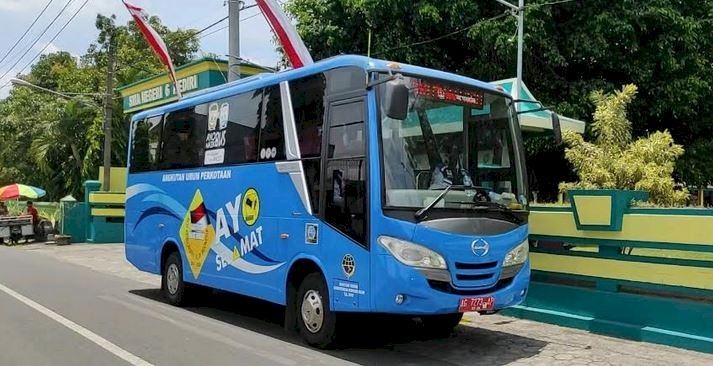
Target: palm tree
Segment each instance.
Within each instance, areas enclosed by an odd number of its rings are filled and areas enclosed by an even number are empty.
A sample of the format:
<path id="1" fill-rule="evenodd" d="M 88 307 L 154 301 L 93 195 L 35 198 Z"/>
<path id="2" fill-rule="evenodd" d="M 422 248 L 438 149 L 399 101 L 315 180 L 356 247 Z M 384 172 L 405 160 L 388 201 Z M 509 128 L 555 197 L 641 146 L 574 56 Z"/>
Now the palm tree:
<path id="1" fill-rule="evenodd" d="M 44 127 L 31 143 L 30 151 L 38 169 L 48 178 L 47 187 L 56 187 L 76 196 L 81 195 L 83 182 L 96 173 L 98 156 L 96 152 L 100 150 L 101 136 L 101 114 L 99 109 L 78 100 L 58 102 L 58 111 L 56 119 L 41 122 Z M 65 192 L 52 192 L 53 196 Z"/>

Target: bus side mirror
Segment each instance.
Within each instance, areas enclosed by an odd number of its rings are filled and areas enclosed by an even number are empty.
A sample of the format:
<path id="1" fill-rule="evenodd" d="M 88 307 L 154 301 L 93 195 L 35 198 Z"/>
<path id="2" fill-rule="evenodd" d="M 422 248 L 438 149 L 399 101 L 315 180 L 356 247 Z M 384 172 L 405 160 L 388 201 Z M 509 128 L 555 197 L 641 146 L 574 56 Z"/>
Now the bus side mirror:
<path id="1" fill-rule="evenodd" d="M 562 138 L 561 127 L 559 117 L 557 113 L 552 112 L 552 117 L 551 115 L 552 123 L 552 129 L 554 136 L 555 143 L 559 145 L 560 144 L 562 143 Z"/>
<path id="2" fill-rule="evenodd" d="M 384 108 L 387 116 L 392 119 L 399 120 L 405 120 L 408 113 L 408 104 L 409 92 L 408 87 L 404 84 L 402 80 L 396 79 L 386 83 L 384 90 L 384 98 L 385 104 Z"/>

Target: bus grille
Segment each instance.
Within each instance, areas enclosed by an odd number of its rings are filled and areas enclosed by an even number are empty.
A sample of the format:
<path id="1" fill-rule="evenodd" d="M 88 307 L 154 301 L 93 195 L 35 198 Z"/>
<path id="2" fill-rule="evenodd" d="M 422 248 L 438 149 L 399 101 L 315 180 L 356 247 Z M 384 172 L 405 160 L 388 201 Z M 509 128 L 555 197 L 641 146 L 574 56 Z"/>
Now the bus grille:
<path id="1" fill-rule="evenodd" d="M 499 278 L 498 261 L 491 262 L 478 263 L 458 262 L 454 262 L 453 279 L 453 283 L 456 287 L 463 288 L 488 288 L 494 286 Z"/>

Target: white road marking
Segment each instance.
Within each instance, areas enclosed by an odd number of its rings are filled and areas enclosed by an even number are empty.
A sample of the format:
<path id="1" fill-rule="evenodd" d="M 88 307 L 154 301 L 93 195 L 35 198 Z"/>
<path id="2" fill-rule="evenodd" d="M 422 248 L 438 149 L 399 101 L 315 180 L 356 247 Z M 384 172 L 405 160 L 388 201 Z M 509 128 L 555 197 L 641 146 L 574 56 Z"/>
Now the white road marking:
<path id="1" fill-rule="evenodd" d="M 53 311 L 34 301 L 1 284 L 0 285 L 0 290 L 11 296 L 21 302 L 84 337 L 118 357 L 124 360 L 134 366 L 152 366 L 154 365 L 141 358 L 125 350 L 93 332 Z"/>

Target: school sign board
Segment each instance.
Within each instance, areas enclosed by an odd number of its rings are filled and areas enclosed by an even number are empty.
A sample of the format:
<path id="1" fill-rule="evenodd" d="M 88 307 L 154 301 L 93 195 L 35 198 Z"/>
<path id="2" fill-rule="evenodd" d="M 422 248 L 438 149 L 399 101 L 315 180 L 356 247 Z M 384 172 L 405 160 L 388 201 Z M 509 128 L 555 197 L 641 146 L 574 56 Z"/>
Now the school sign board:
<path id="1" fill-rule="evenodd" d="M 175 101 L 177 98 L 175 89 L 167 74 L 165 73 L 145 79 L 117 88 L 123 99 L 123 107 L 124 113 L 133 113 Z M 184 95 L 199 90 L 227 83 L 228 61 L 206 57 L 176 68 L 177 81 L 178 87 Z M 250 64 L 241 64 L 240 69 L 241 77 L 248 77 L 259 73 L 273 71 L 269 69 Z"/>

